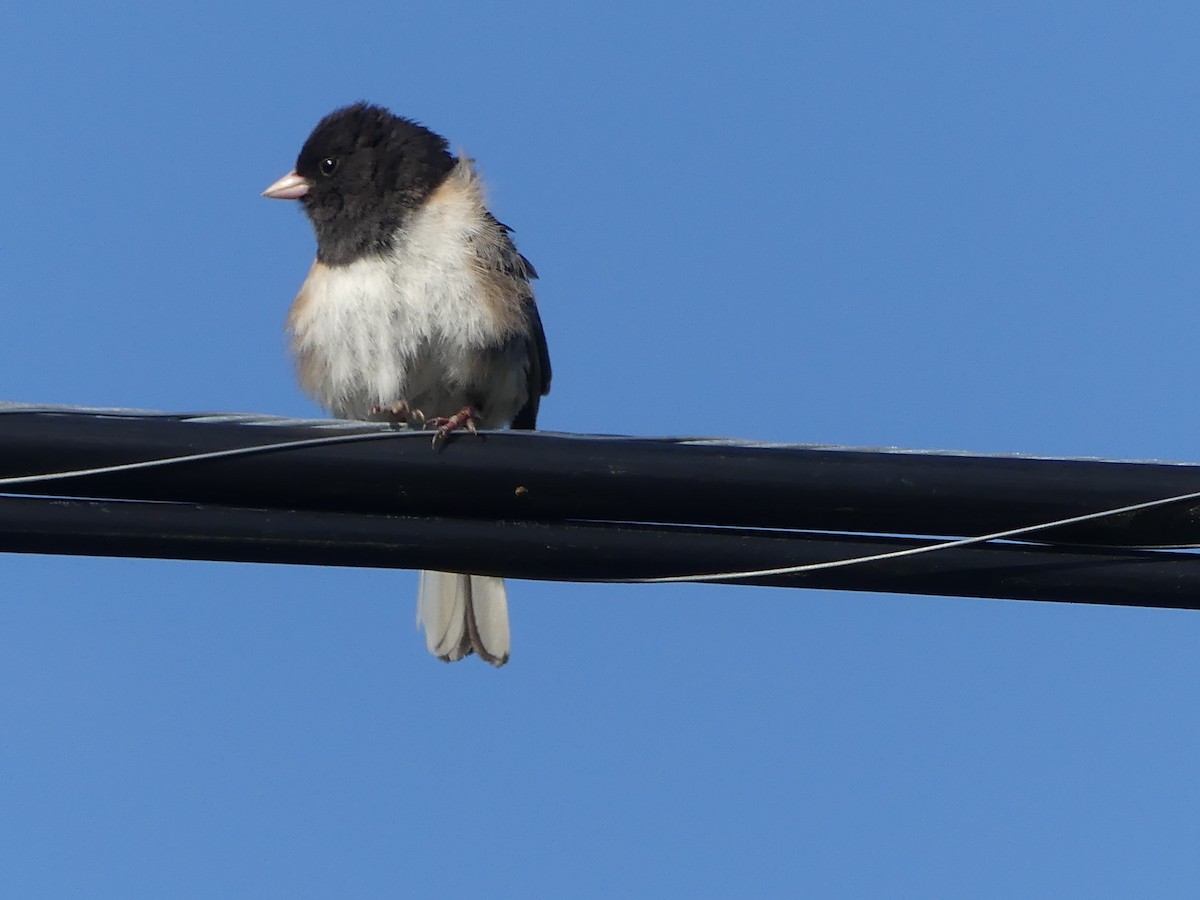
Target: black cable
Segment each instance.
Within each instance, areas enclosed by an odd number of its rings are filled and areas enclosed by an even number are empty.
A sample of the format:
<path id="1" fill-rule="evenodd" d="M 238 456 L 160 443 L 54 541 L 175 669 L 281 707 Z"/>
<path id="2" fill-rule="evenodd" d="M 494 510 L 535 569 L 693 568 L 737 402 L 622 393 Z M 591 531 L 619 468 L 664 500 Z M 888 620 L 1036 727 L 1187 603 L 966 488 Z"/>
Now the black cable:
<path id="1" fill-rule="evenodd" d="M 1137 546 L 1200 542 L 1200 466 L 763 445 L 696 439 L 653 439 L 500 432 L 456 437 L 442 453 L 431 452 L 428 435 L 365 423 L 313 422 L 252 417 L 0 407 L 0 492 L 40 495 L 0 499 L 0 550 L 447 569 L 530 578 L 570 580 L 633 580 L 698 575 L 745 583 L 1192 608 L 1199 603 L 1200 559 L 1196 554 L 1138 551 Z M 965 538 L 1049 522 L 1056 528 L 1020 536 L 1026 543 L 973 544 L 875 536 L 879 533 Z M 849 560 L 854 565 L 801 573 L 760 571 Z M 925 553 L 881 560 L 860 559 L 915 546 Z M 1062 524 L 1060 520 L 1104 511 L 1102 521 Z M 1126 510 L 1124 506 L 1176 498 L 1156 509 Z M 730 574 L 748 570 L 760 575 L 743 580 Z M 34 482 L 12 483 L 20 475 L 39 475 Z M 100 466 L 119 470 L 79 475 Z"/>
<path id="2" fill-rule="evenodd" d="M 10 492 L 183 501 L 226 505 L 547 521 L 571 519 L 721 525 L 867 533 L 972 536 L 1200 490 L 1200 466 L 1192 465 L 738 444 L 722 442 L 501 432 L 459 436 L 441 453 L 430 452 L 428 434 L 393 432 L 395 439 L 325 446 L 76 479 L 52 487 L 46 483 L 2 489 Z M 9 475 L 73 469 L 348 433 L 388 435 L 386 427 L 358 424 L 340 432 L 315 424 L 269 426 L 156 415 L 97 416 L 82 412 L 10 412 L 0 417 L 0 474 Z M 1190 502 L 1058 529 L 1038 536 L 1039 541 L 1131 547 L 1200 544 L 1200 504 Z"/>
<path id="3" fill-rule="evenodd" d="M 397 568 L 435 568 L 523 578 L 568 581 L 638 580 L 694 571 L 699 563 L 711 571 L 809 563 L 877 553 L 924 543 L 905 539 L 782 534 L 778 532 L 671 526 L 489 521 L 466 519 L 348 515 L 323 512 L 240 509 L 146 502 L 46 500 L 0 497 L 0 551 Z M 996 544 L 969 547 L 799 575 L 778 575 L 738 582 L 793 587 L 1075 602 L 1200 609 L 1200 556 L 1181 552 L 1149 551 L 1119 553 L 1097 549 Z"/>

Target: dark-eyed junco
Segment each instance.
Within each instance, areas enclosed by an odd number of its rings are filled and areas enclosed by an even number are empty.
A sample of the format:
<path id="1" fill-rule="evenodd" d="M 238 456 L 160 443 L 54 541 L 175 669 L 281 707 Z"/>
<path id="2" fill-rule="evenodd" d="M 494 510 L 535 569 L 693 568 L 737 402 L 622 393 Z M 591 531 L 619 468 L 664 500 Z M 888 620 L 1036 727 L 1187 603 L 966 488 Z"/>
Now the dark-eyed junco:
<path id="1" fill-rule="evenodd" d="M 387 417 L 437 427 L 435 442 L 459 427 L 534 429 L 541 395 L 548 393 L 551 371 L 546 342 L 530 283 L 536 270 L 516 249 L 506 228 L 487 211 L 480 178 L 470 158 L 450 154 L 446 140 L 423 126 L 378 106 L 359 103 L 334 111 L 319 122 L 303 146 L 293 170 L 263 191 L 265 197 L 300 200 L 318 239 L 316 259 L 291 308 L 287 321 L 303 387 L 336 417 L 356 419 Z M 510 639 L 505 586 L 500 578 L 439 572 L 421 573 L 417 620 L 424 624 L 428 649 L 447 662 L 474 653 L 497 666 L 509 657 Z"/>

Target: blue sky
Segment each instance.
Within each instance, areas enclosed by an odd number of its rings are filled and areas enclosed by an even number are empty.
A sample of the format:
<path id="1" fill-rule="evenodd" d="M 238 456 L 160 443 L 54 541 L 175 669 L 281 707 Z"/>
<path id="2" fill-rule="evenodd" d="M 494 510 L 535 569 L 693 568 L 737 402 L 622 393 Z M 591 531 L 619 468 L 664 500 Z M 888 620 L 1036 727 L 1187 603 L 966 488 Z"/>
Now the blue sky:
<path id="1" fill-rule="evenodd" d="M 538 294 L 556 371 L 542 426 L 572 432 L 731 436 L 774 441 L 1131 458 L 1199 460 L 1195 407 L 1200 160 L 1198 10 L 1194 4 L 740 4 L 349 3 L 27 6 L 0 29 L 4 148 L 0 355 L 4 400 L 316 415 L 295 385 L 281 330 L 284 313 L 312 258 L 313 238 L 300 211 L 257 194 L 290 166 L 313 123 L 335 106 L 364 97 L 425 122 L 479 159 L 497 213 L 542 274 Z M 431 660 L 412 621 L 416 579 L 411 573 L 152 561 L 0 556 L 0 883 L 9 897 L 652 896 L 1168 897 L 1194 894 L 1200 833 L 1200 613 L 734 587 L 510 584 L 515 652 L 506 670 Z"/>

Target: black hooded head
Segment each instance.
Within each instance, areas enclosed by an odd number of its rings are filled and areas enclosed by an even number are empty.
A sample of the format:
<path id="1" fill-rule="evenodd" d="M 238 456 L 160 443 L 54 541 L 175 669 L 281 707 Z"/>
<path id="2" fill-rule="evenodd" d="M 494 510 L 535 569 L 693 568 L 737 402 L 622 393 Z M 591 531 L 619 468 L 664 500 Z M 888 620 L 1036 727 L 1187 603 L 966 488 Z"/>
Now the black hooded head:
<path id="1" fill-rule="evenodd" d="M 319 260 L 330 265 L 346 264 L 367 255 L 387 252 L 399 227 L 442 181 L 455 163 L 445 139 L 415 122 L 394 115 L 382 107 L 359 103 L 334 111 L 319 122 L 301 150 L 294 170 L 312 183 L 307 193 L 300 199 L 317 235 Z"/>

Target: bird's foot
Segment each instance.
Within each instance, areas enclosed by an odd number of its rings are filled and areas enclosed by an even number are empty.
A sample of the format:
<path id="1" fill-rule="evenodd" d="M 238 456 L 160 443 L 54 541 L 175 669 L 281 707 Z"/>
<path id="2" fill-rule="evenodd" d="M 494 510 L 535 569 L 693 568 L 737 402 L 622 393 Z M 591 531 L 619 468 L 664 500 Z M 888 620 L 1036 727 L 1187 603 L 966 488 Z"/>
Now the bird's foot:
<path id="1" fill-rule="evenodd" d="M 377 405 L 372 406 L 369 411 L 371 416 L 379 417 L 387 421 L 395 423 L 416 424 L 424 429 L 426 422 L 426 417 L 421 410 L 413 408 L 405 401 L 401 400 L 387 406 Z"/>
<path id="2" fill-rule="evenodd" d="M 478 417 L 478 412 L 475 407 L 468 405 L 449 417 L 437 417 L 425 419 L 423 427 L 436 429 L 433 439 L 433 447 L 435 451 L 442 448 L 450 434 L 465 428 L 471 434 L 477 434 L 475 421 Z"/>

